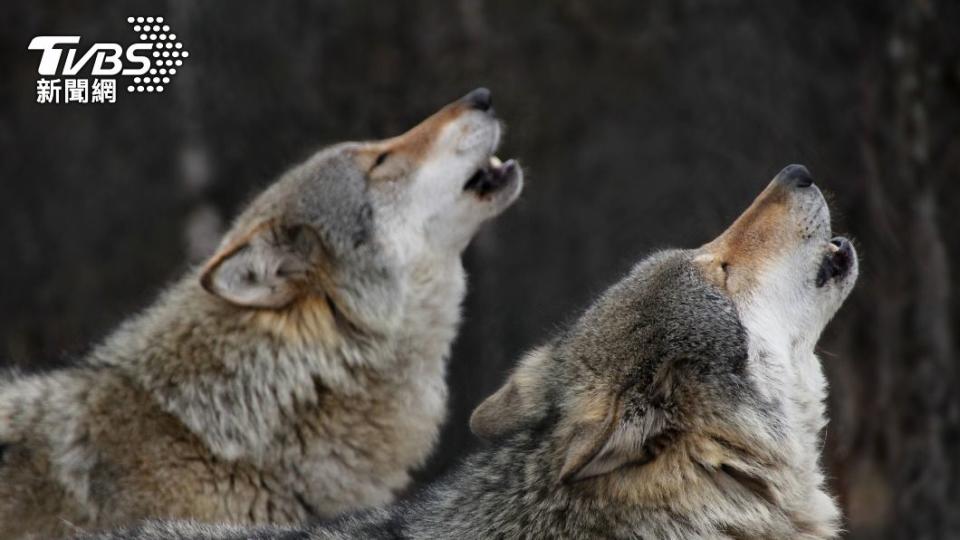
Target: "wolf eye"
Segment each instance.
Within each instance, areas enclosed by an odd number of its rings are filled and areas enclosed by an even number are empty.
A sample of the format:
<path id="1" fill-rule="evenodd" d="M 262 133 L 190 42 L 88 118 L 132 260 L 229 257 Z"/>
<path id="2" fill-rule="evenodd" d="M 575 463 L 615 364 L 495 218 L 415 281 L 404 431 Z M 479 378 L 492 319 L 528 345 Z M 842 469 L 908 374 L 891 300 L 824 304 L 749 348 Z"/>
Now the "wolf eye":
<path id="1" fill-rule="evenodd" d="M 387 151 L 379 154 L 376 158 L 372 167 L 371 166 L 371 171 L 385 162 L 391 152 Z"/>

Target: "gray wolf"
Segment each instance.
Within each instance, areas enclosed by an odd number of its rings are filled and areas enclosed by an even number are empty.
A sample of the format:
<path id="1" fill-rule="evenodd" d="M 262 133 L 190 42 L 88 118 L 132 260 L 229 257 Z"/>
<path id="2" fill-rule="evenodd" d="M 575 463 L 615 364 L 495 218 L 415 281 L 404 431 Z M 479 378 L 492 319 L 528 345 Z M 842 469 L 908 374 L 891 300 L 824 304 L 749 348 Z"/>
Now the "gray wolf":
<path id="1" fill-rule="evenodd" d="M 659 539 L 834 538 L 838 533 L 838 508 L 826 489 L 819 461 L 824 414 L 825 381 L 813 349 L 821 332 L 853 287 L 858 273 L 857 254 L 847 238 L 832 237 L 828 207 L 804 166 L 785 168 L 742 215 L 721 236 L 697 249 L 661 251 L 640 262 L 625 278 L 607 291 L 570 327 L 527 355 L 501 388 L 474 410 L 470 428 L 492 444 L 469 457 L 458 470 L 413 501 L 342 518 L 333 523 L 295 528 L 267 527 L 258 529 L 170 522 L 149 522 L 99 538 L 302 538 L 325 539 L 354 538 L 608 538 Z"/>
<path id="2" fill-rule="evenodd" d="M 149 517 L 188 518 L 249 524 L 295 522 L 389 502 L 410 482 L 409 471 L 423 463 L 434 445 L 446 410 L 445 362 L 456 332 L 466 282 L 460 256 L 481 223 L 501 213 L 519 196 L 524 179 L 517 163 L 494 158 L 502 127 L 493 114 L 489 90 L 479 89 L 445 107 L 402 136 L 379 141 L 339 144 L 322 150 L 280 177 L 242 212 L 207 263 L 187 273 L 143 313 L 127 321 L 75 367 L 40 375 L 8 377 L 0 385 L 0 538 L 49 537 L 73 531 L 115 526 Z"/>

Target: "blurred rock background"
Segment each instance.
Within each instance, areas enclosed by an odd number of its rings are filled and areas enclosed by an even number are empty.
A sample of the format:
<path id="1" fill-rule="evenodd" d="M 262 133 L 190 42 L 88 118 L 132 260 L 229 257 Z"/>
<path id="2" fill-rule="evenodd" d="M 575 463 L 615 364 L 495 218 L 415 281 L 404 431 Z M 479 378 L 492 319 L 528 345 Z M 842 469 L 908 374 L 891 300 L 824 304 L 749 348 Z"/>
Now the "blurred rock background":
<path id="1" fill-rule="evenodd" d="M 529 187 L 518 205 L 482 232 L 465 255 L 471 281 L 462 330 L 450 365 L 451 415 L 440 446 L 421 480 L 439 475 L 477 444 L 465 425 L 470 410 L 497 386 L 521 352 L 545 339 L 644 254 L 660 246 L 698 246 L 721 231 L 783 165 L 805 163 L 832 198 L 837 230 L 852 234 L 862 254 L 862 280 L 820 344 L 832 388 L 825 454 L 832 485 L 844 505 L 849 538 L 944 538 L 960 536 L 960 413 L 956 284 L 960 262 L 960 3 L 945 0 L 861 1 L 658 0 L 638 1 L 374 0 L 153 2 L 34 0 L 0 4 L 0 365 L 33 371 L 71 363 L 129 313 L 146 305 L 166 283 L 209 252 L 237 207 L 284 169 L 327 142 L 395 135 L 446 102 L 481 84 L 493 88 L 497 111 L 511 126 L 501 156 L 519 156 L 528 171 Z M 192 55 L 164 94 L 119 94 L 115 106 L 36 104 L 37 54 L 26 47 L 34 35 L 80 34 L 84 42 L 133 42 L 127 15 L 163 15 Z"/>

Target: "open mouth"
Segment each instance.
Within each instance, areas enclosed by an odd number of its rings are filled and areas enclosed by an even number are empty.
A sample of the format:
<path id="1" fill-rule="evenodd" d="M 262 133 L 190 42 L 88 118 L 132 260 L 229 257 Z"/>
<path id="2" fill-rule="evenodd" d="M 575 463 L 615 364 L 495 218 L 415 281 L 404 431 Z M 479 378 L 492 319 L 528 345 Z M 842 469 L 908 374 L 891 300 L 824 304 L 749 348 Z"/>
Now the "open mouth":
<path id="1" fill-rule="evenodd" d="M 470 191 L 482 197 L 498 191 L 509 183 L 516 176 L 517 164 L 513 158 L 503 163 L 497 156 L 492 156 L 486 164 L 482 166 L 468 179 L 463 188 L 464 191 Z"/>
<path id="2" fill-rule="evenodd" d="M 843 237 L 836 237 L 830 240 L 828 248 L 828 252 L 822 261 L 817 274 L 816 283 L 817 287 L 822 287 L 830 281 L 839 280 L 848 275 L 854 263 L 854 253 L 852 245 L 849 240 Z"/>

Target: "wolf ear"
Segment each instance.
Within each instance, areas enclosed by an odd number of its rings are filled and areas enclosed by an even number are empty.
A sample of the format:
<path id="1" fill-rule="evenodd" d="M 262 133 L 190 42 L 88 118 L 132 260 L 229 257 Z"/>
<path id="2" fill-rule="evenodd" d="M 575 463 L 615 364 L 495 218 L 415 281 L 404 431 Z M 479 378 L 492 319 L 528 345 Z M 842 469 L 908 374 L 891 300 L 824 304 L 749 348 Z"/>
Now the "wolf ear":
<path id="1" fill-rule="evenodd" d="M 658 451 L 655 444 L 664 431 L 665 417 L 660 410 L 650 409 L 638 417 L 624 418 L 622 406 L 612 405 L 607 418 L 600 421 L 578 424 L 566 454 L 564 463 L 561 469 L 561 481 L 578 481 L 607 474 L 626 465 L 644 463 L 655 457 Z"/>
<path id="2" fill-rule="evenodd" d="M 575 412 L 572 424 L 572 435 L 561 471 L 561 481 L 577 481 L 607 474 L 628 464 L 640 464 L 653 460 L 668 440 L 668 417 L 661 405 L 671 398 L 674 368 L 668 362 L 658 370 L 652 383 L 644 388 L 634 386 L 619 395 L 603 394 L 583 399 L 573 407 Z"/>
<path id="3" fill-rule="evenodd" d="M 551 357 L 551 347 L 545 346 L 528 353 L 503 386 L 479 405 L 472 414 L 470 420 L 471 431 L 477 436 L 486 440 L 494 440 L 510 434 L 540 418 L 546 407 L 546 393 L 544 387 L 544 372 Z"/>
<path id="4" fill-rule="evenodd" d="M 201 274 L 201 284 L 210 293 L 238 306 L 277 309 L 287 305 L 303 292 L 306 279 L 314 266 L 314 262 L 321 247 L 319 238 L 308 226 L 282 227 L 269 223 L 263 223 L 239 239 L 224 246 L 208 261 Z"/>

